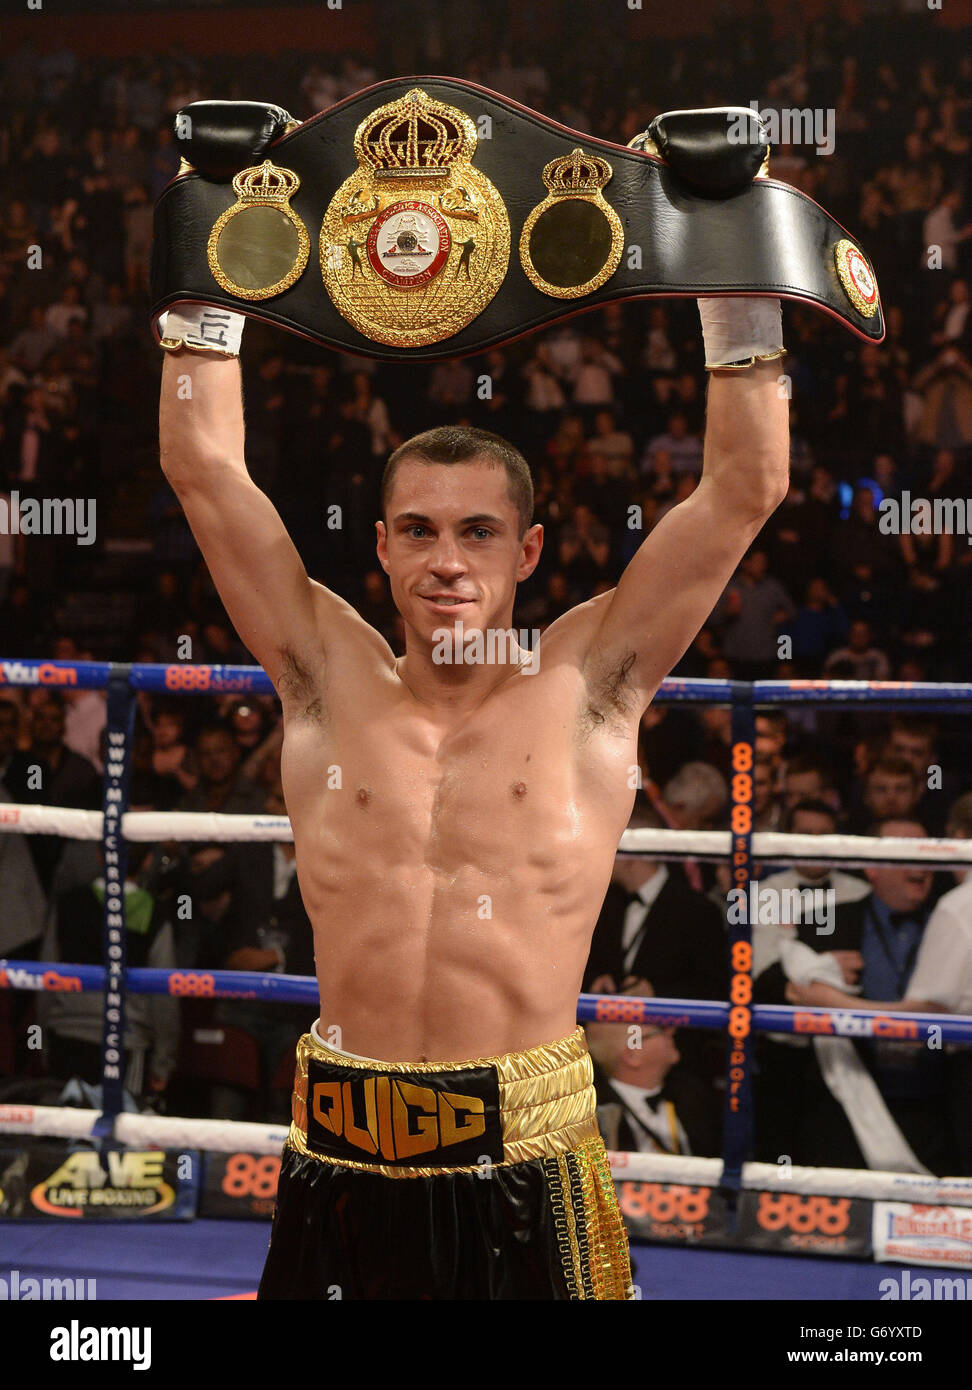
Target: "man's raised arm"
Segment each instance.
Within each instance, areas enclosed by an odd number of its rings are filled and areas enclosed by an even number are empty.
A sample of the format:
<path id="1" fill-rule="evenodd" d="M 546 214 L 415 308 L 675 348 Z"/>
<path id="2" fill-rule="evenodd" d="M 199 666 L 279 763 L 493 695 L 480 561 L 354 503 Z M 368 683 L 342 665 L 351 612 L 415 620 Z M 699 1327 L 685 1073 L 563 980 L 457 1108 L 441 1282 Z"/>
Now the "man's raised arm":
<path id="1" fill-rule="evenodd" d="M 700 301 L 709 376 L 702 478 L 690 497 L 667 513 L 649 534 L 627 566 L 616 589 L 592 603 L 602 605 L 602 616 L 593 630 L 584 663 L 589 679 L 606 682 L 632 713 L 642 713 L 659 685 L 696 637 L 746 551 L 787 491 L 789 452 L 788 396 L 780 379 L 783 348 L 779 299 L 725 298 Z"/>
<path id="2" fill-rule="evenodd" d="M 315 616 L 315 589 L 275 507 L 248 475 L 244 455 L 244 426 L 240 364 L 235 354 L 206 350 L 204 306 L 184 306 L 181 315 L 169 314 L 163 342 L 174 345 L 164 354 L 159 419 L 160 457 L 163 471 L 180 501 L 225 608 L 240 637 L 276 685 L 288 652 L 306 669 L 316 668 L 323 653 Z M 242 316 L 216 313 L 217 319 L 240 319 L 239 325 L 230 325 L 229 347 L 238 347 Z M 196 342 L 196 350 L 175 346 L 180 340 Z M 226 344 L 225 325 L 219 325 L 220 341 Z"/>

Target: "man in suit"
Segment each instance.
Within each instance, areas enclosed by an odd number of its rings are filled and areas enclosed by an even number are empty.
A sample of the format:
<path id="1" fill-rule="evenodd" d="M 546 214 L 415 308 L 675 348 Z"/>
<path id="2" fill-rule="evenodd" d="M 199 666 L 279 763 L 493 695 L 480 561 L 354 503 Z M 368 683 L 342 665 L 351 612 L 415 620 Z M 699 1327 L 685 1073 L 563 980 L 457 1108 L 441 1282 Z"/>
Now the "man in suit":
<path id="1" fill-rule="evenodd" d="M 608 1150 L 715 1156 L 720 1152 L 718 1105 L 715 1090 L 682 1068 L 672 1028 L 605 1023 L 592 1023 L 584 1026 L 594 1064 L 598 1122 Z"/>
<path id="2" fill-rule="evenodd" d="M 802 946 L 819 955 L 857 952 L 861 963 L 859 989 L 865 999 L 901 1000 L 913 969 L 928 918 L 933 874 L 920 867 L 880 867 L 865 870 L 872 891 L 864 898 L 836 905 L 832 932 L 822 936 L 814 923 L 797 923 L 796 934 Z M 787 1152 L 795 1163 L 825 1166 L 876 1166 L 867 1160 L 868 1138 L 854 1126 L 855 1115 L 835 1095 L 821 1068 L 819 1048 L 791 1051 L 786 1065 L 776 1065 L 771 1076 L 765 1068 L 757 1109 L 757 1126 L 773 1123 L 783 1111 L 789 1116 L 790 1132 L 774 1141 L 784 1145 L 768 1162 Z M 937 1174 L 948 1171 L 951 1155 L 945 1116 L 943 1057 L 927 1048 L 885 1039 L 863 1039 L 852 1044 L 876 1086 L 892 1121 L 918 1161 Z M 800 966 L 785 954 L 755 981 L 754 996 L 757 1003 L 816 1003 L 817 983 L 829 978 L 823 961 L 818 971 L 805 954 Z M 926 830 L 918 821 L 884 820 L 871 827 L 870 834 L 882 837 L 925 837 Z"/>
<path id="3" fill-rule="evenodd" d="M 671 869 L 659 861 L 620 854 L 595 929 L 584 979 L 584 990 L 610 993 L 637 983 L 648 987 L 643 991 L 663 997 L 725 1000 L 728 986 L 727 938 L 720 912 L 713 902 L 689 887 L 677 865 Z M 663 828 L 663 820 L 643 795 L 639 794 L 627 828 Z"/>
<path id="4" fill-rule="evenodd" d="M 227 896 L 229 904 L 220 924 L 223 969 L 283 973 L 313 977 L 315 970 L 312 929 L 298 889 L 294 843 L 262 843 L 230 844 L 225 853 L 196 878 L 196 895 L 204 902 Z M 261 1089 L 253 1101 L 255 1118 L 276 1122 L 286 1121 L 290 1103 L 289 1089 L 277 1094 L 272 1085 L 283 1057 L 292 1050 L 298 1036 L 309 1028 L 318 1011 L 308 1006 L 283 1002 L 254 1003 L 243 1000 L 224 1000 L 216 1008 L 216 1022 L 240 1027 L 257 1040 Z M 211 1097 L 216 1118 L 245 1119 L 249 1098 L 235 1087 L 217 1084 Z M 268 792 L 262 809 L 269 815 L 287 815 L 279 780 Z"/>
<path id="5" fill-rule="evenodd" d="M 63 696 L 57 690 L 41 689 L 31 701 L 31 746 L 25 751 L 12 751 L 4 773 L 4 782 L 14 803 L 31 803 L 93 810 L 100 806 L 102 793 L 101 779 L 96 768 L 85 758 L 71 750 L 65 743 L 66 711 Z M 67 842 L 63 837 L 52 835 L 35 835 L 30 837 L 29 846 L 41 885 L 46 894 L 51 891 L 55 873 Z"/>
<path id="6" fill-rule="evenodd" d="M 626 990 L 635 994 L 674 998 L 725 1000 L 728 988 L 727 933 L 717 905 L 688 886 L 679 866 L 669 867 L 658 861 L 619 854 L 594 933 L 583 985 L 584 991 L 610 993 Z M 696 1030 L 680 1030 L 677 1040 L 684 1070 L 695 1073 L 708 1084 L 722 1065 L 723 1040 Z M 628 829 L 663 828 L 662 818 L 643 794 L 638 794 Z"/>

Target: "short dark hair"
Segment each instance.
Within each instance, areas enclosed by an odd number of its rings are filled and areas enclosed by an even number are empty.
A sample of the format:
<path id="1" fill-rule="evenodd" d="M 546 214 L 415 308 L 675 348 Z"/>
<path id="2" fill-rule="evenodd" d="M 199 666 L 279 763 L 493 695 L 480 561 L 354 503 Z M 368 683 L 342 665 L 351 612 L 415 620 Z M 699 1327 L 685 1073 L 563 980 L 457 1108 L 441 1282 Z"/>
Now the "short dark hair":
<path id="1" fill-rule="evenodd" d="M 787 763 L 785 775 L 793 774 L 802 775 L 809 773 L 813 773 L 819 776 L 826 790 L 835 789 L 837 784 L 836 776 L 832 765 L 811 750 L 795 754 Z"/>
<path id="2" fill-rule="evenodd" d="M 509 496 L 519 515 L 519 534 L 521 538 L 532 523 L 534 504 L 534 488 L 529 466 L 523 456 L 514 446 L 497 434 L 471 426 L 451 425 L 434 428 L 414 436 L 399 446 L 390 456 L 383 472 L 380 497 L 382 519 L 387 520 L 387 503 L 399 463 L 406 457 L 427 463 L 450 464 L 468 463 L 478 456 L 506 468 Z"/>
<path id="3" fill-rule="evenodd" d="M 197 728 L 193 741 L 194 746 L 198 746 L 201 739 L 208 736 L 217 735 L 225 736 L 237 747 L 236 740 L 232 727 L 225 721 L 220 719 L 212 719 L 206 721 Z"/>
<path id="4" fill-rule="evenodd" d="M 889 776 L 906 777 L 916 785 L 921 781 L 914 767 L 908 760 L 896 755 L 885 754 L 872 763 L 865 775 L 865 780 L 869 779 L 875 772 L 882 772 Z"/>
<path id="5" fill-rule="evenodd" d="M 927 739 L 933 746 L 936 742 L 939 731 L 937 722 L 930 717 L 900 712 L 892 716 L 889 734 L 892 735 L 898 731 Z"/>

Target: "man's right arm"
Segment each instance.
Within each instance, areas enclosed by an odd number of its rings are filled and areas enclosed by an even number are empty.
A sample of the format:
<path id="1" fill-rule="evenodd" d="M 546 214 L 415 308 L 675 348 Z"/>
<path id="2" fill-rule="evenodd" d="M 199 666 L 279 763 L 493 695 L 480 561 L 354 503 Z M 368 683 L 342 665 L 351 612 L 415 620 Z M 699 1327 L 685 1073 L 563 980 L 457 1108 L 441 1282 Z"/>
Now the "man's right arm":
<path id="1" fill-rule="evenodd" d="M 225 607 L 240 637 L 276 685 L 289 655 L 305 670 L 314 670 L 324 654 L 317 623 L 315 591 L 327 592 L 312 582 L 271 500 L 251 481 L 244 460 L 244 424 L 240 365 L 237 358 L 188 350 L 164 353 L 159 422 L 161 466 L 178 498 Z"/>

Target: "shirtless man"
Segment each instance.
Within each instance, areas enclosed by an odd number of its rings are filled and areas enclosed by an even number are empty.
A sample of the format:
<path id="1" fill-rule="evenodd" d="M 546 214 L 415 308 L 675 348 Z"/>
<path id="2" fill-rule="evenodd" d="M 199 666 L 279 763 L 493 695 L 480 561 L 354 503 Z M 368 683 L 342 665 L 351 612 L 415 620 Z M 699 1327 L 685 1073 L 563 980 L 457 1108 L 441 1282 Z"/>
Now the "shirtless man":
<path id="1" fill-rule="evenodd" d="M 787 490 L 789 409 L 780 385 L 781 315 L 777 299 L 700 300 L 709 380 L 703 478 L 695 493 L 667 514 L 647 537 L 614 589 L 572 609 L 544 631 L 537 660 L 516 647 L 497 662 L 437 661 L 442 631 L 509 631 L 517 586 L 539 563 L 544 529 L 532 522 L 530 472 L 513 446 L 486 432 L 456 428 L 428 431 L 396 449 L 386 470 L 376 549 L 407 632 L 403 658 L 340 597 L 309 578 L 276 510 L 247 474 L 238 351 L 243 318 L 187 303 L 167 315 L 160 412 L 161 459 L 237 632 L 274 682 L 284 708 L 283 787 L 295 838 L 299 882 L 314 934 L 321 1020 L 299 1043 L 292 1122 L 260 1297 L 343 1298 L 618 1298 L 630 1296 L 627 1246 L 594 1113 L 590 1063 L 575 1007 L 593 930 L 634 799 L 638 722 L 662 680 L 691 643 L 748 547 Z M 205 318 L 219 316 L 224 352 L 212 353 Z"/>

